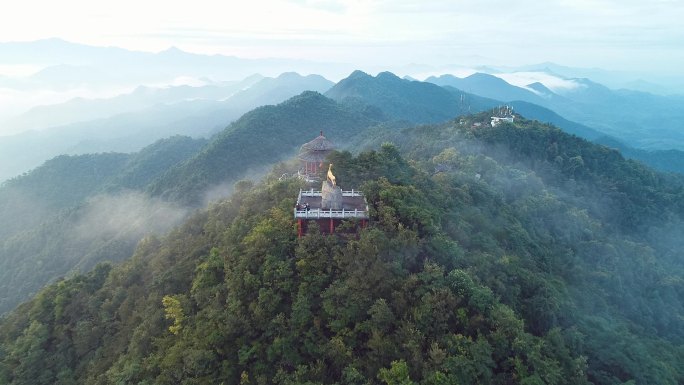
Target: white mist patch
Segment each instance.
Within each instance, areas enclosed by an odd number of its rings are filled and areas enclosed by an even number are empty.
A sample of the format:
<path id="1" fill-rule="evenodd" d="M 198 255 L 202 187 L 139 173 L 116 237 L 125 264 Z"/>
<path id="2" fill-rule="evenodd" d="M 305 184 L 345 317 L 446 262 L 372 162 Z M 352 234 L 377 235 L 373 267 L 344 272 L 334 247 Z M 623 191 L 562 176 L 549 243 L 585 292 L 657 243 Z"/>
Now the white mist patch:
<path id="1" fill-rule="evenodd" d="M 527 89 L 536 93 L 535 91 L 526 86 L 532 83 L 539 82 L 554 92 L 561 93 L 573 90 L 585 86 L 571 79 L 566 79 L 544 72 L 515 72 L 511 73 L 504 73 L 492 74 L 498 77 L 513 85 Z"/>
<path id="2" fill-rule="evenodd" d="M 150 233 L 162 234 L 181 222 L 188 215 L 188 209 L 155 198 L 151 198 L 139 192 L 127 192 L 114 195 L 99 195 L 92 198 L 87 202 L 85 210 L 78 220 L 75 226 L 75 236 L 84 239 L 94 239 L 123 238 L 137 240 Z"/>

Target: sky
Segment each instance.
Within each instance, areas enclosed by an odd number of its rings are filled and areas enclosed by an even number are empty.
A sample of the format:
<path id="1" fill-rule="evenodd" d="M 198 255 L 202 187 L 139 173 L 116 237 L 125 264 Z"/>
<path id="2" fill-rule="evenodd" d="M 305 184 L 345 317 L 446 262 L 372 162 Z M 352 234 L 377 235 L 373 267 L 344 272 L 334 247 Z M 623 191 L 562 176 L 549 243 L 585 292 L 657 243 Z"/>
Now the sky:
<path id="1" fill-rule="evenodd" d="M 269 0 L 231 1 L 121 0 L 106 2 L 87 0 L 63 0 L 56 2 L 40 0 L 22 0 L 5 7 L 0 15 L 0 42 L 25 41 L 56 37 L 73 42 L 156 52 L 174 46 L 189 52 L 247 57 L 281 57 L 371 65 L 448 64 L 519 65 L 548 62 L 581 67 L 598 67 L 611 70 L 652 71 L 680 75 L 684 62 L 684 0 L 528 0 L 510 1 L 476 0 L 461 1 L 381 0 Z"/>

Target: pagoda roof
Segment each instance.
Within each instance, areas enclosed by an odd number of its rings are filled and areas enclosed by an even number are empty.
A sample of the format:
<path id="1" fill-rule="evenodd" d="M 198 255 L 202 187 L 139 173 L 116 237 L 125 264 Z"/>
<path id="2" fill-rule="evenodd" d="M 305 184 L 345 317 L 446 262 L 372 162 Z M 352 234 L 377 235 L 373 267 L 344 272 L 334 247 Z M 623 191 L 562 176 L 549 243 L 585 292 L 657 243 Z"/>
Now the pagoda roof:
<path id="1" fill-rule="evenodd" d="M 332 151 L 335 147 L 330 140 L 329 140 L 324 136 L 322 130 L 320 135 L 311 141 L 302 145 L 300 149 L 300 154 L 313 151 Z"/>

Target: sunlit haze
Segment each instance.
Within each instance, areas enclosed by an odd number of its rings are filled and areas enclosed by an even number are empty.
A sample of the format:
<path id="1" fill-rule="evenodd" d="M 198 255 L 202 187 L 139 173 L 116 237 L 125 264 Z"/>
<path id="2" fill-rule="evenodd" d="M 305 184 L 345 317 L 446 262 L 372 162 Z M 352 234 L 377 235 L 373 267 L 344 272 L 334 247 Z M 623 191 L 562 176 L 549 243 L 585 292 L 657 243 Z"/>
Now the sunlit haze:
<path id="1" fill-rule="evenodd" d="M 79 43 L 121 47 L 134 50 L 159 51 L 173 46 L 195 53 L 234 55 L 242 57 L 283 57 L 323 61 L 350 62 L 362 65 L 381 65 L 414 63 L 435 65 L 456 64 L 518 65 L 549 61 L 565 65 L 624 70 L 677 72 L 684 66 L 684 3 L 676 0 L 628 1 L 551 0 L 543 2 L 527 0 L 516 2 L 488 1 L 347 1 L 323 0 L 226 2 L 203 0 L 184 2 L 123 0 L 106 4 L 82 0 L 51 2 L 29 0 L 14 3 L 0 14 L 0 41 L 24 41 L 56 37 Z"/>

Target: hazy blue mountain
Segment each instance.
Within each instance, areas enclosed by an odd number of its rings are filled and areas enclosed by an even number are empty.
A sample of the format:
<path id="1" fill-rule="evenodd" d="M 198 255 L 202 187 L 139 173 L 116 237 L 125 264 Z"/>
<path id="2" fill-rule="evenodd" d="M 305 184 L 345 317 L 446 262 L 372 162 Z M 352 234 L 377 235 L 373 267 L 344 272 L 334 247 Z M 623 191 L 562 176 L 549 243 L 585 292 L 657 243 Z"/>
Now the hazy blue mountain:
<path id="1" fill-rule="evenodd" d="M 125 78 L 115 74 L 111 74 L 92 66 L 78 66 L 62 64 L 47 67 L 32 75 L 27 78 L 28 83 L 43 86 L 47 86 L 51 89 L 59 91 L 67 90 L 84 86 L 98 84 L 102 85 L 109 84 L 113 85 L 118 84 L 126 84 Z"/>
<path id="2" fill-rule="evenodd" d="M 131 94 L 103 100 L 75 100 L 65 104 L 38 108 L 25 116 L 24 124 L 34 124 L 49 121 L 51 115 L 64 118 L 77 118 L 82 107 L 85 111 L 84 116 L 112 113 L 118 110 L 134 110 L 105 118 L 48 128 L 40 131 L 32 131 L 0 138 L 0 181 L 17 175 L 39 165 L 44 161 L 60 154 L 77 154 L 112 151 L 123 152 L 134 152 L 158 139 L 174 135 L 186 135 L 194 137 L 208 137 L 219 131 L 246 112 L 261 105 L 279 103 L 306 90 L 325 92 L 333 83 L 317 75 L 302 76 L 294 73 L 285 73 L 276 78 L 260 78 L 252 76 L 241 82 L 220 86 L 193 87 L 183 86 L 160 89 L 140 88 Z"/>
<path id="3" fill-rule="evenodd" d="M 517 100 L 524 101 L 541 105 L 545 105 L 545 99 L 526 89 L 511 85 L 502 79 L 495 76 L 483 73 L 476 73 L 464 78 L 459 78 L 452 75 L 442 75 L 438 77 L 433 76 L 426 79 L 425 81 L 442 86 L 449 86 L 480 96 L 505 102 Z"/>
<path id="4" fill-rule="evenodd" d="M 275 78 L 264 78 L 254 84 L 250 87 L 239 92 L 226 100 L 234 107 L 241 107 L 251 109 L 260 105 L 277 104 L 286 100 L 305 91 L 315 91 L 323 94 L 336 84 L 319 75 L 311 75 L 303 76 L 293 72 L 286 72 Z"/>
<path id="5" fill-rule="evenodd" d="M 181 134 L 197 137 L 207 136 L 217 131 L 232 120 L 240 116 L 242 112 L 225 108 L 220 101 L 191 101 L 167 105 L 161 104 L 136 112 L 125 113 L 108 118 L 56 127 L 40 131 L 30 131 L 11 136 L 0 137 L 0 180 L 11 178 L 38 166 L 46 160 L 61 154 L 79 154 L 114 151 L 121 152 L 135 152 L 161 138 Z"/>
<path id="6" fill-rule="evenodd" d="M 349 71 L 345 65 L 289 59 L 246 59 L 221 55 L 204 55 L 185 52 L 175 47 L 156 53 L 132 51 L 114 47 L 99 47 L 73 43 L 58 39 L 47 39 L 30 42 L 16 42 L 0 43 L 0 62 L 8 64 L 27 64 L 40 65 L 48 67 L 55 66 L 42 75 L 47 80 L 55 80 L 54 86 L 60 86 L 61 76 L 55 77 L 47 76 L 59 72 L 64 76 L 80 68 L 90 73 L 100 73 L 101 77 L 86 77 L 94 86 L 109 86 L 114 81 L 118 84 L 140 85 L 153 82 L 168 81 L 180 76 L 221 80 L 235 80 L 244 78 L 255 73 L 273 76 L 294 69 L 308 73 L 320 73 L 321 69 L 343 73 Z"/>
<path id="7" fill-rule="evenodd" d="M 558 95 L 556 94 L 551 90 L 543 84 L 539 82 L 535 82 L 527 85 L 527 87 L 537 92 L 540 97 L 545 98 L 549 98 L 558 97 Z"/>
<path id="8" fill-rule="evenodd" d="M 644 73 L 628 71 L 610 70 L 598 68 L 583 68 L 567 66 L 549 62 L 506 68 L 493 69 L 487 72 L 493 73 L 504 72 L 542 72 L 556 75 L 565 78 L 587 78 L 599 83 L 604 84 L 613 89 L 630 89 L 662 95 L 684 94 L 684 80 L 679 76 L 675 76 L 671 74 L 661 74 L 652 72 Z M 641 78 L 647 78 L 652 81 L 645 81 Z"/>
<path id="9" fill-rule="evenodd" d="M 543 106 L 566 118 L 615 138 L 632 147 L 650 150 L 662 150 L 671 149 L 684 150 L 684 134 L 679 130 L 680 122 L 684 120 L 684 111 L 681 107 L 684 103 L 684 96 L 664 96 L 623 89 L 615 90 L 585 78 L 573 78 L 565 81 L 576 83 L 576 87 L 558 88 L 555 92 L 540 83 L 533 83 L 527 86 L 535 92 L 511 85 L 503 80 L 492 75 L 477 73 L 462 79 L 449 75 L 431 77 L 426 80 L 437 84 L 454 87 L 481 96 L 507 102 L 518 100 Z"/>
<path id="10" fill-rule="evenodd" d="M 661 96 L 643 92 L 627 90 L 614 90 L 587 79 L 571 79 L 580 85 L 576 88 L 565 90 L 561 95 L 571 103 L 554 103 L 549 107 L 566 118 L 593 127 L 607 134 L 615 137 L 634 147 L 653 150 L 658 149 L 675 149 L 684 150 L 684 133 L 680 131 L 681 123 L 684 119 L 684 111 L 681 107 L 684 103 L 684 96 Z"/>
<path id="11" fill-rule="evenodd" d="M 601 136 L 594 140 L 594 142 L 605 146 L 619 150 L 626 158 L 637 160 L 655 169 L 666 172 L 675 172 L 680 174 L 684 174 L 684 151 L 678 150 L 647 150 L 631 147 L 616 139 L 608 136 Z"/>
<path id="12" fill-rule="evenodd" d="M 446 89 L 431 83 L 402 79 L 389 72 L 383 72 L 374 77 L 358 70 L 339 82 L 327 92 L 326 96 L 339 101 L 352 102 L 358 102 L 379 108 L 383 112 L 392 119 L 403 120 L 415 123 L 427 123 L 444 121 L 470 111 L 474 112 L 495 106 L 498 102 L 459 91 Z"/>
<path id="13" fill-rule="evenodd" d="M 92 99 L 80 98 L 75 98 L 64 103 L 38 106 L 3 123 L 5 127 L 17 132 L 34 129 L 42 129 L 64 125 L 76 122 L 81 122 L 105 118 L 124 113 L 140 111 L 158 104 L 164 104 L 175 103 L 192 100 L 224 100 L 264 78 L 259 75 L 252 75 L 240 81 L 230 81 L 195 87 L 186 85 L 165 87 L 155 87 L 139 86 L 132 92 L 109 98 Z"/>

